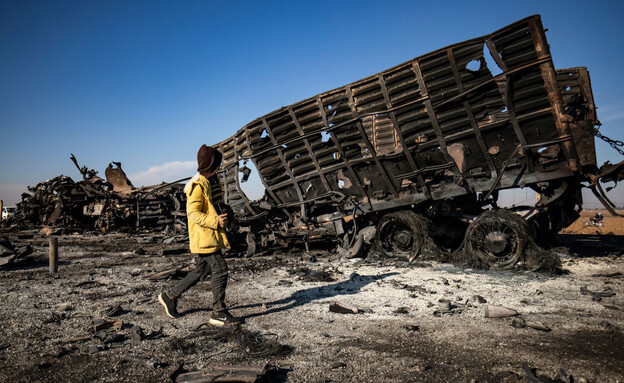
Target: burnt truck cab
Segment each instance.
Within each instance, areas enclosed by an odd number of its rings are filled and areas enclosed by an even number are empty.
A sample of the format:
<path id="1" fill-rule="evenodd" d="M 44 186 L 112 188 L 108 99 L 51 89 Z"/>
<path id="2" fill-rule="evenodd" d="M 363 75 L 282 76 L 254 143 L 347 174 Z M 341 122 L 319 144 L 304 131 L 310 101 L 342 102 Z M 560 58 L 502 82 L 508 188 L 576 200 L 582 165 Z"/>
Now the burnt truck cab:
<path id="1" fill-rule="evenodd" d="M 577 218 L 582 205 L 581 185 L 598 189 L 601 172 L 597 165 L 594 140 L 598 122 L 587 68 L 555 69 L 539 15 L 518 21 L 490 34 L 445 47 L 366 78 L 279 109 L 249 123 L 230 138 L 215 145 L 224 155 L 220 176 L 224 199 L 236 217 L 235 232 L 244 237 L 251 255 L 257 248 L 277 243 L 308 242 L 315 239 L 337 239 L 345 249 L 354 244 L 360 228 L 376 226 L 377 244 L 382 253 L 413 257 L 422 252 L 423 244 L 431 238 L 440 246 L 449 249 L 466 247 L 490 267 L 511 267 L 520 260 L 527 231 L 546 244 L 548 237 Z M 530 211 L 514 212 L 497 208 L 499 190 L 525 187 L 535 190 L 540 197 Z M 266 192 L 260 200 L 250 200 L 240 187 L 252 170 L 254 164 Z M 611 177 L 621 177 L 621 164 L 610 171 Z M 549 233 L 540 239 L 537 233 Z"/>

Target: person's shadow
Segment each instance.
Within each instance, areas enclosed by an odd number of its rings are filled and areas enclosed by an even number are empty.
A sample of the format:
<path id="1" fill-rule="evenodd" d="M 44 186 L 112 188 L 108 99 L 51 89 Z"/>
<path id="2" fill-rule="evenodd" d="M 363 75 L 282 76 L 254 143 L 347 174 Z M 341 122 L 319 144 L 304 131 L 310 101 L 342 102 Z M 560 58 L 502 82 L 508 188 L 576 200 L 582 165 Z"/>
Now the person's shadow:
<path id="1" fill-rule="evenodd" d="M 328 285 L 322 286 L 296 291 L 289 297 L 264 304 L 270 309 L 247 315 L 240 319 L 257 317 L 287 310 L 309 303 L 315 300 L 327 298 L 339 295 L 350 295 L 358 293 L 362 287 L 374 282 L 400 273 L 396 272 L 392 272 L 379 275 L 369 276 L 360 275 L 356 273 L 351 274 L 348 280 Z M 252 308 L 262 306 L 262 303 L 232 307 L 235 309 Z"/>

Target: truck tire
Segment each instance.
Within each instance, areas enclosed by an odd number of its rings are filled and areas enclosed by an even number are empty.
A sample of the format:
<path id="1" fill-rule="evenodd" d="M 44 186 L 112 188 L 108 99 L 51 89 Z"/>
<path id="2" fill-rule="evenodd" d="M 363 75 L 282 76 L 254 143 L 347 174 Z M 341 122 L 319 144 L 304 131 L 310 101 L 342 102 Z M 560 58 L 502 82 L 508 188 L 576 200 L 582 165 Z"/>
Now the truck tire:
<path id="1" fill-rule="evenodd" d="M 529 233 L 527 224 L 521 217 L 505 209 L 486 211 L 470 224 L 466 232 L 464 242 L 464 250 L 469 257 L 487 267 L 494 269 L 507 269 L 512 267 L 521 259 L 526 244 L 529 239 Z"/>
<path id="2" fill-rule="evenodd" d="M 429 235 L 429 221 L 421 215 L 409 210 L 403 210 L 390 213 L 384 215 L 377 225 L 377 235 L 376 242 L 378 250 L 386 257 L 397 257 L 401 258 L 412 259 L 419 255 L 421 248 L 425 242 L 425 238 Z"/>

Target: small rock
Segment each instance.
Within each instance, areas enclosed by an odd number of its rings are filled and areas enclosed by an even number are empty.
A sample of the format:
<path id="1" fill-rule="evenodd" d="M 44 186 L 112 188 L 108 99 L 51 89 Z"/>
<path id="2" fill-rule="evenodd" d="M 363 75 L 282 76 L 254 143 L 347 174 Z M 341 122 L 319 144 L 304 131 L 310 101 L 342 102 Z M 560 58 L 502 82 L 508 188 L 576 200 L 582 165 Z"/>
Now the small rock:
<path id="1" fill-rule="evenodd" d="M 307 253 L 306 253 L 302 256 L 302 260 L 305 262 L 309 262 L 313 263 L 317 262 L 317 260 L 315 256 L 311 254 Z"/>
<path id="2" fill-rule="evenodd" d="M 129 330 L 130 332 L 130 338 L 134 341 L 138 341 L 138 342 L 142 341 L 145 337 L 145 336 L 141 328 L 141 327 L 135 325 Z"/>
<path id="3" fill-rule="evenodd" d="M 446 313 L 451 311 L 452 310 L 452 306 L 450 301 L 442 299 L 440 301 L 439 299 L 438 311 L 441 313 Z"/>
<path id="4" fill-rule="evenodd" d="M 409 312 L 408 308 L 403 306 L 398 308 L 393 312 L 396 314 L 408 314 Z"/>
<path id="5" fill-rule="evenodd" d="M 137 248 L 134 252 L 134 254 L 139 255 L 144 255 L 146 254 L 146 250 L 142 248 Z"/>
<path id="6" fill-rule="evenodd" d="M 103 339 L 103 343 L 105 344 L 116 343 L 122 342 L 126 340 L 126 337 L 122 334 L 109 334 Z"/>
<path id="7" fill-rule="evenodd" d="M 483 297 L 479 295 L 474 295 L 473 298 L 473 300 L 481 304 L 486 303 L 487 303 L 487 300 Z"/>
<path id="8" fill-rule="evenodd" d="M 89 344 L 85 346 L 85 350 L 90 353 L 96 353 L 101 351 L 105 348 L 104 347 L 94 344 Z"/>
<path id="9" fill-rule="evenodd" d="M 348 366 L 345 363 L 341 362 L 333 362 L 331 366 L 332 369 L 342 368 Z"/>
<path id="10" fill-rule="evenodd" d="M 163 244 L 170 244 L 175 242 L 176 241 L 176 237 L 169 237 L 171 238 L 167 238 L 162 241 Z"/>
<path id="11" fill-rule="evenodd" d="M 137 237 L 137 242 L 143 244 L 155 243 L 155 237 L 151 236 L 147 236 L 145 237 Z"/>
<path id="12" fill-rule="evenodd" d="M 407 324 L 409 325 L 405 325 L 404 328 L 409 331 L 419 331 L 419 326 L 417 325 Z"/>

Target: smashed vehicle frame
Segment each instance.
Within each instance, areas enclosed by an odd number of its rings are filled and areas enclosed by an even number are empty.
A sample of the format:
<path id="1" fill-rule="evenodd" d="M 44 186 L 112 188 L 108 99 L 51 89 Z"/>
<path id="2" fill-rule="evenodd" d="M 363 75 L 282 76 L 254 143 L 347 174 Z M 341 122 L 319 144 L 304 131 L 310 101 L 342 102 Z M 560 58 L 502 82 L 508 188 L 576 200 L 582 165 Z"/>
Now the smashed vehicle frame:
<path id="1" fill-rule="evenodd" d="M 602 178 L 616 181 L 622 179 L 622 164 L 598 169 L 594 141 L 598 123 L 587 68 L 555 70 L 540 17 L 536 14 L 487 35 L 445 47 L 361 80 L 278 109 L 249 123 L 232 137 L 215 145 L 224 155 L 220 177 L 225 202 L 236 216 L 235 231 L 244 237 L 250 255 L 261 247 L 295 240 L 305 244 L 317 238 L 337 238 L 345 248 L 355 244 L 358 229 L 375 224 L 378 249 L 384 254 L 412 257 L 422 254 L 429 239 L 445 250 L 463 249 L 487 267 L 508 268 L 522 261 L 524 247 L 531 238 L 546 247 L 552 236 L 578 218 L 582 203 L 581 188 L 585 183 L 608 205 L 598 180 Z M 498 208 L 499 190 L 529 186 L 539 195 L 535 206 L 514 211 Z M 251 173 L 250 162 L 254 164 L 266 191 L 260 200 L 250 201 L 240 186 Z M 499 68 L 489 68 L 484 55 L 490 55 Z"/>
<path id="2" fill-rule="evenodd" d="M 105 180 L 98 176 L 98 172 L 85 166 L 80 166 L 73 153 L 70 158 L 82 176 L 83 180 L 75 182 L 69 177 L 61 175 L 39 183 L 33 187 L 28 187 L 29 193 L 22 193 L 22 202 L 18 203 L 16 216 L 11 222 L 25 227 L 42 225 L 47 226 L 49 230 L 96 230 L 101 232 L 122 231 L 128 232 L 139 231 L 161 231 L 171 234 L 186 232 L 185 197 L 182 184 L 177 181 L 158 185 L 135 188 L 127 177 L 119 162 L 111 162 L 105 170 Z"/>

